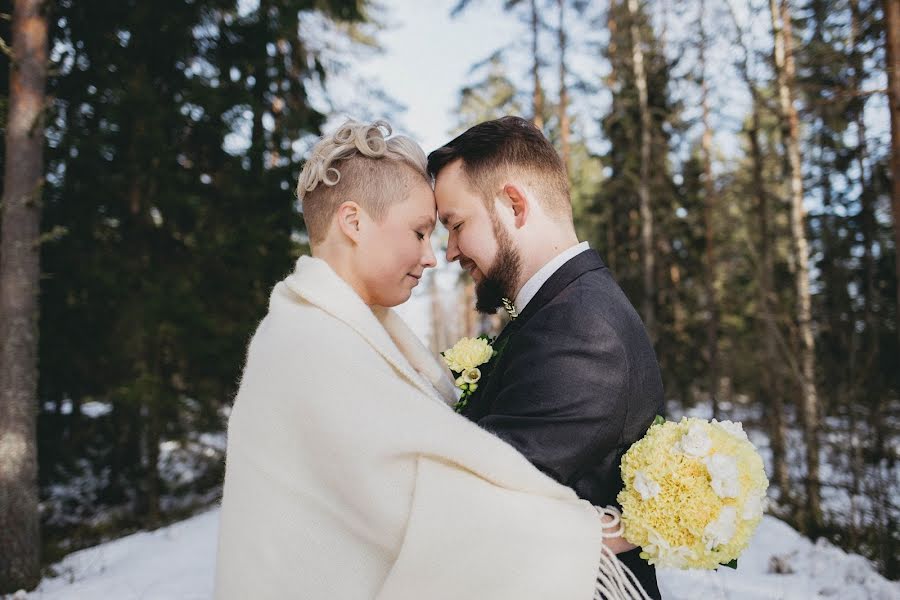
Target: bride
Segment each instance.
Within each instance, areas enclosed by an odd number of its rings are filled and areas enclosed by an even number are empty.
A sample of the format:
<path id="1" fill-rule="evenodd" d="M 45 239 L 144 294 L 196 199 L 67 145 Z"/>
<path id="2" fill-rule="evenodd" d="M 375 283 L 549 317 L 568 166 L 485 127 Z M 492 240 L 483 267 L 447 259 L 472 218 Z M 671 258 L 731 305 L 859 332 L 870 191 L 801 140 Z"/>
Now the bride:
<path id="1" fill-rule="evenodd" d="M 607 528 L 601 512 L 539 471 L 511 447 L 450 409 L 456 398 L 448 374 L 390 307 L 406 302 L 426 269 L 436 264 L 429 239 L 435 225 L 436 209 L 423 151 L 407 137 L 391 137 L 387 123 L 364 124 L 350 121 L 318 142 L 300 175 L 298 190 L 312 250 L 272 292 L 268 312 L 253 337 L 230 421 L 215 584 L 216 599 L 542 599 L 574 599 L 644 597 L 612 554 L 634 548 Z"/>

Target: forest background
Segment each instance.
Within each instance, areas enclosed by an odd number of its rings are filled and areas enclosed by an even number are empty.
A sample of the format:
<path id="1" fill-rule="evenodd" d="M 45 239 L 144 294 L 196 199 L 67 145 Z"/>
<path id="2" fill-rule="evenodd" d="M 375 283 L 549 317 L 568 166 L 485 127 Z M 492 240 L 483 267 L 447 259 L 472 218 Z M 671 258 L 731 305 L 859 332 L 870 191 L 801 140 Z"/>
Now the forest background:
<path id="1" fill-rule="evenodd" d="M 43 566 L 80 547 L 182 518 L 216 502 L 221 494 L 225 425 L 250 335 L 266 309 L 269 291 L 308 247 L 293 188 L 306 153 L 318 135 L 346 115 L 403 123 L 405 98 L 392 96 L 366 69 L 394 18 L 389 1 L 191 0 L 152 3 L 133 0 L 8 0 L 0 4 L 0 116 L 5 130 L 0 291 L 0 593 L 37 584 Z M 644 320 L 661 363 L 671 419 L 685 414 L 742 420 L 765 457 L 772 486 L 770 511 L 814 539 L 821 536 L 867 557 L 889 578 L 898 579 L 900 412 L 900 266 L 896 254 L 900 231 L 900 0 L 461 0 L 432 13 L 434 21 L 451 22 L 491 4 L 515 35 L 472 64 L 451 114 L 435 117 L 447 137 L 479 121 L 511 113 L 531 118 L 556 145 L 568 169 L 579 236 L 598 249 Z M 430 305 L 429 341 L 436 351 L 482 325 L 468 308 L 472 283 L 445 266 L 415 299 Z"/>

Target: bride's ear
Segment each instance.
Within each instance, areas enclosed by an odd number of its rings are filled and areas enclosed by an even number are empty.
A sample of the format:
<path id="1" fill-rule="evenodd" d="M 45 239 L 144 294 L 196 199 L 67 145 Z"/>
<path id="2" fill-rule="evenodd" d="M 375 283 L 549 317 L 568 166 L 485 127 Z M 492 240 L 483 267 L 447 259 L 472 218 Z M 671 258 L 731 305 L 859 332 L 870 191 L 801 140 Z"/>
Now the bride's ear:
<path id="1" fill-rule="evenodd" d="M 356 203 L 352 201 L 345 201 L 337 208 L 337 224 L 341 231 L 349 238 L 355 242 L 359 242 L 360 231 L 361 207 Z"/>

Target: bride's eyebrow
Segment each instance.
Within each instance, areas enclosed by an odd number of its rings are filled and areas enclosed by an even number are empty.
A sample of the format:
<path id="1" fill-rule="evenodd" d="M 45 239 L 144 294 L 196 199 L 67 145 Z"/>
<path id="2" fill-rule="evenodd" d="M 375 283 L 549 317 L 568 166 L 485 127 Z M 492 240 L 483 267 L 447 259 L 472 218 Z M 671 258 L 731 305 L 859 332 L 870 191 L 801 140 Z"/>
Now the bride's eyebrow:
<path id="1" fill-rule="evenodd" d="M 422 217 L 416 221 L 416 225 L 426 226 L 431 229 L 434 229 L 435 225 L 435 219 L 432 215 L 431 217 Z"/>

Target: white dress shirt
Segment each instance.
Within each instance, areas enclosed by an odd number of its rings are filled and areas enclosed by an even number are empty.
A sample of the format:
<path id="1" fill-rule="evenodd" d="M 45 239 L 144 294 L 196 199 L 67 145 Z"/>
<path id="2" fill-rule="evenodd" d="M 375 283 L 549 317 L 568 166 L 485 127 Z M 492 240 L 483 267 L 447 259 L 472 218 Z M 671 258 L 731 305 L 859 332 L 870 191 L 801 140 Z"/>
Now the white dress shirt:
<path id="1" fill-rule="evenodd" d="M 548 279 L 560 268 L 568 261 L 584 251 L 590 248 L 589 243 L 586 241 L 575 245 L 564 251 L 548 262 L 531 277 L 522 287 L 516 296 L 514 303 L 517 312 L 521 314 L 525 307 L 533 298 Z"/>

